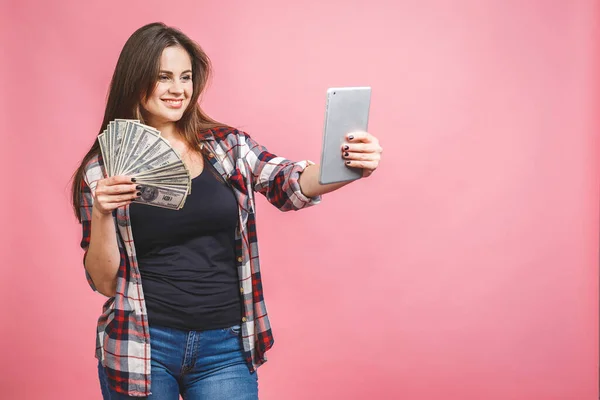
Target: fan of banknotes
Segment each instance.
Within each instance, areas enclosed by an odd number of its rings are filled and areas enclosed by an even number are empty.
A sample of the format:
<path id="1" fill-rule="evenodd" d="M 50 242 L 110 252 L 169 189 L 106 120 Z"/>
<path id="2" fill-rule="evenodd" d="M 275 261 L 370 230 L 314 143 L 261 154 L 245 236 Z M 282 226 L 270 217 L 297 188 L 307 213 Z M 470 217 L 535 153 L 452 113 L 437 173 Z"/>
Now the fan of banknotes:
<path id="1" fill-rule="evenodd" d="M 190 174 L 177 151 L 161 135 L 159 131 L 136 120 L 115 119 L 108 124 L 105 130 L 98 137 L 107 176 L 131 176 L 136 178 L 136 183 L 141 186 L 141 195 L 134 202 L 177 210 L 182 208 L 187 197 L 191 192 L 191 179 Z"/>

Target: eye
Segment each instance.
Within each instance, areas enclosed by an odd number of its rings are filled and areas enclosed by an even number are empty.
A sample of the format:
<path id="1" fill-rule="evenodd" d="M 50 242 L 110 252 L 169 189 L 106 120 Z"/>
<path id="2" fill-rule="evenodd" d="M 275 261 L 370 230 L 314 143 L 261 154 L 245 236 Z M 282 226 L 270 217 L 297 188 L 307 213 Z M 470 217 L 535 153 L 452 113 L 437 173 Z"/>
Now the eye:
<path id="1" fill-rule="evenodd" d="M 160 74 L 162 75 L 159 75 L 159 81 L 164 82 L 168 80 L 169 78 L 169 76 L 164 74 Z"/>
<path id="2" fill-rule="evenodd" d="M 190 81 L 192 80 L 192 76 L 190 75 L 186 75 L 182 77 L 182 80 L 186 81 Z"/>

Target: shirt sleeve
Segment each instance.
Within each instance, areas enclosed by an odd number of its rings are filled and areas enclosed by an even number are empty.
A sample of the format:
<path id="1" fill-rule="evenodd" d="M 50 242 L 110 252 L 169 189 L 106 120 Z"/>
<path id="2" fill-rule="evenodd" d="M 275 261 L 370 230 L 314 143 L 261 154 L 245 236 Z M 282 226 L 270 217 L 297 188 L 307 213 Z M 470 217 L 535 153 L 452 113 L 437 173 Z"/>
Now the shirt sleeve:
<path id="1" fill-rule="evenodd" d="M 299 182 L 299 177 L 306 167 L 316 164 L 309 160 L 295 162 L 273 154 L 255 141 L 247 133 L 240 133 L 241 148 L 245 151 L 244 157 L 252 173 L 253 190 L 264 195 L 268 201 L 282 211 L 299 210 L 320 203 L 321 195 L 309 198 L 302 193 Z"/>
<path id="2" fill-rule="evenodd" d="M 83 260 L 84 266 L 90 242 L 92 217 L 93 197 L 93 191 L 85 178 L 82 178 L 81 183 L 81 195 L 80 208 L 82 231 L 82 237 L 80 245 L 84 252 Z M 85 276 L 92 290 L 101 294 L 97 289 L 90 275 L 84 267 Z M 120 263 L 119 268 L 123 267 L 123 264 L 126 263 L 126 259 L 123 248 L 119 245 L 120 259 Z"/>

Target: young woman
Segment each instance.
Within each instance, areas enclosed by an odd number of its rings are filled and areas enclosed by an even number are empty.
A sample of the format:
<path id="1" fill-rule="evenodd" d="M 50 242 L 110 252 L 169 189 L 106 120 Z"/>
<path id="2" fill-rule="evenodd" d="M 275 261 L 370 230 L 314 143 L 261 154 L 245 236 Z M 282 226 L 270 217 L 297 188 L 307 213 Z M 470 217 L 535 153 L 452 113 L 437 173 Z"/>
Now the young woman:
<path id="1" fill-rule="evenodd" d="M 75 174 L 73 186 L 73 207 L 83 229 L 84 266 L 90 287 L 109 298 L 98 321 L 96 355 L 101 389 L 105 399 L 151 398 L 161 400 L 192 399 L 258 399 L 256 368 L 266 361 L 265 352 L 271 348 L 273 339 L 263 297 L 255 225 L 254 191 L 262 194 L 274 205 L 284 211 L 301 209 L 319 203 L 320 195 L 340 188 L 343 184 L 322 185 L 318 183 L 319 167 L 308 161 L 293 162 L 272 154 L 245 133 L 210 119 L 197 104 L 210 73 L 210 61 L 199 46 L 180 31 L 160 23 L 153 23 L 138 29 L 123 46 L 112 80 L 101 130 L 111 121 L 117 119 L 136 119 L 157 129 L 180 154 L 192 177 L 192 191 L 183 208 L 175 211 L 133 203 L 141 188 L 132 176 L 116 176 L 107 178 L 97 139 Z M 347 142 L 340 150 L 348 165 L 364 169 L 363 176 L 368 176 L 377 168 L 382 150 L 376 138 L 365 132 L 349 133 Z"/>

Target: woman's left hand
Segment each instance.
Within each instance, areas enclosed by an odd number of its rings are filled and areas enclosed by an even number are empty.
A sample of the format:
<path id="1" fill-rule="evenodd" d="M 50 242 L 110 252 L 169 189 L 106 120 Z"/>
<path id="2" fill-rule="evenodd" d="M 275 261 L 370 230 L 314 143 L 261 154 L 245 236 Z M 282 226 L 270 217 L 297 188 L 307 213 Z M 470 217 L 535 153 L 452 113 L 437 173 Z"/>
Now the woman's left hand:
<path id="1" fill-rule="evenodd" d="M 342 145 L 342 156 L 344 159 L 347 166 L 363 169 L 363 177 L 368 177 L 376 170 L 379 165 L 381 158 L 381 154 L 383 150 L 379 143 L 378 139 L 372 135 L 366 132 L 355 132 L 347 135 L 347 142 Z"/>

